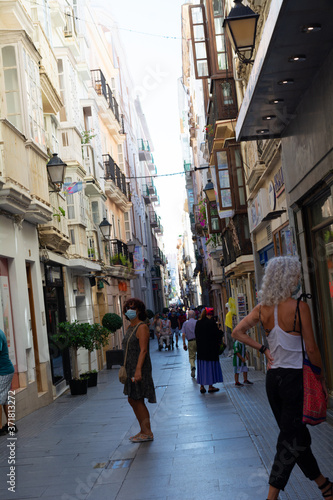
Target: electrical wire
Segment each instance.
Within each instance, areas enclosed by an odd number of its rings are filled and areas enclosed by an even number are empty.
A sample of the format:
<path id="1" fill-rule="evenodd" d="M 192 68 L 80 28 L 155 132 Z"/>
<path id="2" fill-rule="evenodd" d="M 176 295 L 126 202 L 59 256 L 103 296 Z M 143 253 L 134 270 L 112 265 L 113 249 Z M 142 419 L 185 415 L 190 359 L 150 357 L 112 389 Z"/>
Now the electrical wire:
<path id="1" fill-rule="evenodd" d="M 104 23 L 96 23 L 94 20 L 90 21 L 86 19 L 81 18 L 78 16 L 64 11 L 59 9 L 58 11 L 64 15 L 72 18 L 77 21 L 81 21 L 85 23 L 93 24 L 96 27 L 105 27 L 110 29 L 117 29 L 129 32 L 140 34 L 145 36 L 149 36 L 173 40 L 180 40 L 184 38 L 182 37 L 165 35 L 143 32 L 136 30 L 128 28 L 118 26 L 115 22 L 113 26 L 110 26 Z M 25 0 L 25 2 L 29 3 L 34 6 L 39 6 L 45 8 L 45 7 L 51 10 L 51 8 L 48 4 L 46 5 L 39 2 L 35 0 Z M 69 8 L 73 9 L 72 5 L 68 5 Z"/>

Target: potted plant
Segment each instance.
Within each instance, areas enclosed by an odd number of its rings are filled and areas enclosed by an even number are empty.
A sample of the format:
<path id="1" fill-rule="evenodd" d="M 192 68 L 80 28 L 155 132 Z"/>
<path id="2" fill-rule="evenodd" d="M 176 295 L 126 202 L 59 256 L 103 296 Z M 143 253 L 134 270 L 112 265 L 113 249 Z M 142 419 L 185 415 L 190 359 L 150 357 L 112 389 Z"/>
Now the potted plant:
<path id="1" fill-rule="evenodd" d="M 122 318 L 118 315 L 114 313 L 108 313 L 103 316 L 102 323 L 103 327 L 110 331 L 111 333 L 115 333 L 118 329 L 122 327 L 123 323 Z M 122 365 L 123 363 L 123 349 L 110 349 L 106 351 L 106 355 L 107 369 L 111 369 L 113 364 L 117 364 Z"/>
<path id="2" fill-rule="evenodd" d="M 73 322 L 63 322 L 58 324 L 58 333 L 53 336 L 53 339 L 61 350 L 66 347 L 69 347 L 73 355 L 73 365 L 74 377 L 71 377 L 70 384 L 71 395 L 87 394 L 87 385 L 88 381 L 86 378 L 79 379 L 78 363 L 77 356 L 79 348 L 87 348 L 90 346 L 91 330 L 91 325 L 88 323 L 80 323 L 76 320 Z"/>
<path id="3" fill-rule="evenodd" d="M 97 370 L 91 370 L 91 355 L 92 351 L 96 349 L 100 349 L 107 344 L 110 333 L 106 328 L 102 327 L 99 323 L 94 323 L 96 324 L 90 325 L 90 342 L 87 338 L 87 342 L 86 347 L 88 351 L 88 371 L 80 375 L 80 378 L 88 378 L 88 387 L 93 387 L 97 385 L 97 380 L 98 374 Z"/>

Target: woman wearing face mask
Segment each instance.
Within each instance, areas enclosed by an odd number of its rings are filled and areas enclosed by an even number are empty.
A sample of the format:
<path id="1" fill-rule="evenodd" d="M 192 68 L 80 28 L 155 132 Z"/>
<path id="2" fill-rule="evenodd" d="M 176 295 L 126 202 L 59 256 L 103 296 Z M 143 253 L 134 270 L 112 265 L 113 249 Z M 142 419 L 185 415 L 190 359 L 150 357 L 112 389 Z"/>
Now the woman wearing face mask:
<path id="1" fill-rule="evenodd" d="M 123 312 L 130 323 L 123 341 L 123 346 L 124 352 L 127 350 L 126 364 L 127 380 L 124 386 L 124 394 L 128 396 L 128 401 L 132 408 L 140 426 L 140 432 L 134 436 L 130 437 L 130 441 L 135 442 L 153 441 L 153 434 L 151 430 L 149 412 L 144 402 L 144 398 L 148 399 L 148 403 L 156 403 L 154 384 L 152 377 L 152 367 L 149 352 L 149 330 L 147 325 L 144 321 L 146 320 L 146 311 L 144 303 L 138 299 L 130 298 L 125 303 L 123 307 Z"/>
<path id="2" fill-rule="evenodd" d="M 267 360 L 266 390 L 270 405 L 280 430 L 278 438 L 275 457 L 269 480 L 268 500 L 277 500 L 280 490 L 284 490 L 296 462 L 306 477 L 315 481 L 321 491 L 323 497 L 327 500 L 333 500 L 333 484 L 321 474 L 316 460 L 311 451 L 311 438 L 306 425 L 302 423 L 303 407 L 303 359 L 300 332 L 300 319 L 302 326 L 302 333 L 306 352 L 311 363 L 321 368 L 319 376 L 327 400 L 328 395 L 323 374 L 321 356 L 314 337 L 309 306 L 304 302 L 297 303 L 294 297 L 299 296 L 301 267 L 298 257 L 278 257 L 270 260 L 266 268 L 261 290 L 259 293 L 261 301 L 233 330 L 232 337 L 264 354 Z M 262 324 L 267 336 L 269 348 L 260 344 L 245 333 L 259 322 Z"/>

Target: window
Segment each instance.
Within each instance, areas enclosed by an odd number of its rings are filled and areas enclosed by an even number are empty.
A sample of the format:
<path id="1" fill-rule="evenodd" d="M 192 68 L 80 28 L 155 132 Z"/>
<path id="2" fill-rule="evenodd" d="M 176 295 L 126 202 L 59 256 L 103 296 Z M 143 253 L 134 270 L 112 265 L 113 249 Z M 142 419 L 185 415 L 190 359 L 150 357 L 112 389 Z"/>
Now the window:
<path id="1" fill-rule="evenodd" d="M 228 67 L 227 53 L 225 39 L 223 24 L 224 20 L 224 0 L 213 0 L 213 11 L 214 23 L 215 39 L 216 51 L 217 63 L 217 67 L 219 71 L 227 71 Z"/>
<path id="2" fill-rule="evenodd" d="M 235 148 L 234 151 L 237 180 L 238 192 L 239 204 L 241 205 L 245 205 L 246 203 L 245 190 L 244 184 L 243 167 L 239 148 Z"/>
<path id="3" fill-rule="evenodd" d="M 20 92 L 18 75 L 16 54 L 14 46 L 7 46 L 2 48 L 2 55 L 3 67 L 7 113 L 7 120 L 14 125 L 18 130 L 23 131 L 21 111 Z"/>
<path id="4" fill-rule="evenodd" d="M 285 226 L 277 230 L 273 235 L 274 247 L 276 256 L 292 256 L 296 254 L 296 250 L 295 246 L 293 242 L 293 238 L 291 229 L 288 223 Z"/>
<path id="5" fill-rule="evenodd" d="M 118 217 L 118 239 L 122 240 L 120 239 L 122 239 L 121 233 L 121 229 L 120 220 Z"/>
<path id="6" fill-rule="evenodd" d="M 206 22 L 205 9 L 203 5 L 189 5 L 189 11 L 193 54 L 195 65 L 195 74 L 197 79 L 201 79 L 208 78 L 210 75 L 209 59 L 207 39 L 208 39 L 206 28 Z"/>
<path id="7" fill-rule="evenodd" d="M 219 233 L 221 232 L 220 219 L 218 214 L 217 203 L 215 202 L 207 202 L 206 206 L 207 210 L 209 227 L 209 232 L 210 234 L 215 233 Z"/>
<path id="8" fill-rule="evenodd" d="M 130 222 L 129 212 L 125 212 L 124 214 L 125 226 L 125 233 L 126 241 L 130 241 L 131 239 Z"/>
<path id="9" fill-rule="evenodd" d="M 94 224 L 99 225 L 101 221 L 99 210 L 99 205 L 98 201 L 93 201 L 91 202 L 92 216 Z"/>
<path id="10" fill-rule="evenodd" d="M 117 238 L 116 229 L 115 221 L 115 217 L 112 213 L 112 222 L 113 234 L 113 238 Z"/>
<path id="11" fill-rule="evenodd" d="M 120 144 L 117 146 L 118 150 L 118 165 L 122 172 L 124 172 L 124 164 L 123 149 L 121 144 Z"/>
<path id="12" fill-rule="evenodd" d="M 75 243 L 75 233 L 73 229 L 70 229 L 69 232 L 70 240 L 72 245 L 76 244 Z"/>
<path id="13" fill-rule="evenodd" d="M 64 105 L 60 110 L 60 121 L 62 122 L 67 121 L 66 108 L 66 102 L 65 85 L 65 81 L 64 66 L 63 61 L 64 60 L 60 59 L 57 61 L 58 65 L 59 85 L 61 99 Z"/>
<path id="14" fill-rule="evenodd" d="M 29 136 L 38 144 L 45 146 L 46 144 L 45 138 L 43 112 L 41 92 L 39 84 L 39 72 L 37 64 L 31 59 L 27 52 L 23 48 L 23 56 L 25 76 L 26 86 L 26 99 L 28 107 L 29 131 Z"/>
<path id="15" fill-rule="evenodd" d="M 230 181 L 228 165 L 227 152 L 225 151 L 220 151 L 216 153 L 217 165 L 219 185 L 219 194 L 220 204 L 221 210 L 228 208 L 232 208 L 232 202 L 230 185 Z"/>
<path id="16" fill-rule="evenodd" d="M 74 219 L 75 219 L 75 215 L 74 196 L 73 194 L 66 194 L 67 209 L 68 217 L 69 220 Z M 66 183 L 72 183 L 72 178 L 67 177 L 64 181 Z"/>
<path id="17" fill-rule="evenodd" d="M 52 148 L 52 152 L 57 152 L 59 151 L 58 134 L 57 124 L 56 121 L 52 115 L 51 116 L 51 138 Z"/>

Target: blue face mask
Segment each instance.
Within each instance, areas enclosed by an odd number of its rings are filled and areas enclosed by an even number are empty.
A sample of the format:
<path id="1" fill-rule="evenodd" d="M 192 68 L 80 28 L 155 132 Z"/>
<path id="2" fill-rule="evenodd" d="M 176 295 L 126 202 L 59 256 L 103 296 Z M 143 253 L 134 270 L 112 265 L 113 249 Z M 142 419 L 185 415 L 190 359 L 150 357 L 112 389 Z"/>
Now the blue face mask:
<path id="1" fill-rule="evenodd" d="M 137 315 L 137 314 L 136 310 L 129 309 L 125 314 L 126 316 L 130 321 L 135 319 Z"/>
<path id="2" fill-rule="evenodd" d="M 293 290 L 292 294 L 293 296 L 297 296 L 301 288 L 301 281 L 299 281 L 295 289 Z"/>

